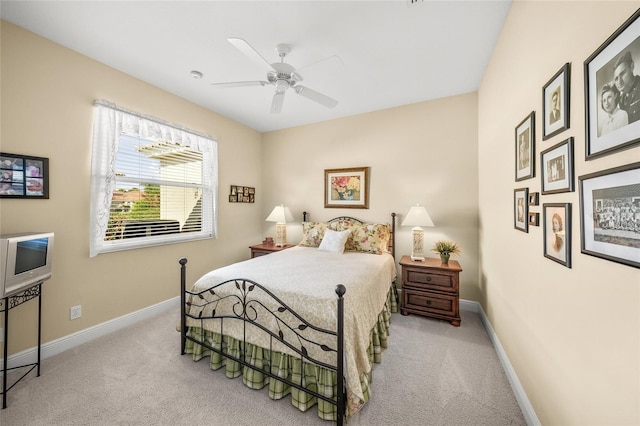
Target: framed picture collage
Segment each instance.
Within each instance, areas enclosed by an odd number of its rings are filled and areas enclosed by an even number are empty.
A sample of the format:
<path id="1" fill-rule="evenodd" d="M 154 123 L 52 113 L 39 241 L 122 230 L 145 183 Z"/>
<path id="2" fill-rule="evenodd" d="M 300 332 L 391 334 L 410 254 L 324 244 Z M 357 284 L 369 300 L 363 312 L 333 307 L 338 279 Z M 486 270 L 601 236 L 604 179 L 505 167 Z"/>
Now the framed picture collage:
<path id="1" fill-rule="evenodd" d="M 528 233 L 530 226 L 543 226 L 543 256 L 571 269 L 572 214 L 573 204 L 551 195 L 575 192 L 574 151 L 576 142 L 573 136 L 562 136 L 570 127 L 570 103 L 571 63 L 564 63 L 542 87 L 541 140 L 550 144 L 539 149 L 540 192 L 532 192 L 521 183 L 535 177 L 535 158 L 536 148 L 535 111 L 529 112 L 515 128 L 515 182 L 520 183 L 514 191 L 513 201 L 514 229 Z M 640 10 L 637 10 L 597 49 L 584 61 L 585 129 L 585 161 L 595 161 L 604 156 L 630 149 L 636 153 L 622 158 L 639 159 L 640 131 Z M 636 161 L 578 176 L 580 236 L 581 253 L 634 267 L 640 268 L 640 162 Z M 529 209 L 541 205 L 540 213 Z"/>

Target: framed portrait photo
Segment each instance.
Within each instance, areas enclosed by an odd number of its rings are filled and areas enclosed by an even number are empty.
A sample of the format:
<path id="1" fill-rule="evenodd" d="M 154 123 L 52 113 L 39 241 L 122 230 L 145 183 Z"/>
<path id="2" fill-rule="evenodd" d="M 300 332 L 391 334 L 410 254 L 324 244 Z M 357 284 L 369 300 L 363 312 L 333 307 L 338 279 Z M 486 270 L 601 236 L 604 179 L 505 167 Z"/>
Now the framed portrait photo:
<path id="1" fill-rule="evenodd" d="M 566 192 L 571 192 L 574 190 L 573 151 L 573 136 L 541 152 L 540 156 L 541 166 L 542 194 L 546 194 Z"/>
<path id="2" fill-rule="evenodd" d="M 566 63 L 545 85 L 542 90 L 543 92 L 543 130 L 542 139 L 546 140 L 569 128 L 570 90 L 570 64 Z"/>
<path id="3" fill-rule="evenodd" d="M 514 189 L 514 228 L 520 231 L 528 233 L 529 216 L 528 215 L 528 188 Z"/>
<path id="4" fill-rule="evenodd" d="M 519 181 L 535 177 L 534 156 L 535 150 L 535 135 L 534 131 L 535 121 L 535 112 L 531 112 L 515 129 L 515 180 Z"/>
<path id="5" fill-rule="evenodd" d="M 582 176 L 579 177 L 580 206 L 581 214 L 581 251 L 586 254 L 635 267 L 640 269 L 640 162 L 630 164 Z"/>
<path id="6" fill-rule="evenodd" d="M 45 158 L 6 153 L 0 153 L 0 198 L 49 199 L 49 159 Z"/>
<path id="7" fill-rule="evenodd" d="M 623 149 L 627 149 L 640 143 L 640 51 L 640 8 L 619 28 L 586 60 L 584 66 L 585 84 L 586 120 L 585 156 L 587 160 Z"/>
<path id="8" fill-rule="evenodd" d="M 568 268 L 571 268 L 571 203 L 543 203 L 543 209 L 544 257 L 548 258 L 563 265 Z"/>
<path id="9" fill-rule="evenodd" d="M 369 167 L 359 167 L 357 168 L 327 169 L 324 172 L 324 188 L 325 208 L 358 208 L 369 209 Z"/>

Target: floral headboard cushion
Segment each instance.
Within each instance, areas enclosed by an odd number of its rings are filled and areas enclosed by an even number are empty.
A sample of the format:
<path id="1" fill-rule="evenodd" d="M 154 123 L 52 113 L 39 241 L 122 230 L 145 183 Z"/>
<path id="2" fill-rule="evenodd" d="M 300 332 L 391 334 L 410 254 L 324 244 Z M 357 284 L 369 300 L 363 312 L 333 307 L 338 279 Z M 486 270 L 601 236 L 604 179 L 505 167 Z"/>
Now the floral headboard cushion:
<path id="1" fill-rule="evenodd" d="M 339 230 L 351 230 L 345 246 L 345 251 L 352 251 L 379 254 L 389 251 L 389 241 L 391 234 L 391 228 L 389 224 L 368 224 L 346 219 L 337 222 Z"/>
<path id="2" fill-rule="evenodd" d="M 302 222 L 303 231 L 303 235 L 302 240 L 299 245 L 307 247 L 319 247 L 323 238 L 326 229 L 331 229 L 338 232 L 338 224 L 334 222 L 333 223 L 311 222 Z"/>

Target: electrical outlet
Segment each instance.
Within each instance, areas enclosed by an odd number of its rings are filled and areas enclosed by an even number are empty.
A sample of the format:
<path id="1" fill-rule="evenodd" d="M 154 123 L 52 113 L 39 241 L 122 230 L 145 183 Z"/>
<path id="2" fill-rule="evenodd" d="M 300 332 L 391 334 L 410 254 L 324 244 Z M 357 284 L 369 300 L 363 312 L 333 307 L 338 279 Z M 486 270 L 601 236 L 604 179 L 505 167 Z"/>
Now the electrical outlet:
<path id="1" fill-rule="evenodd" d="M 73 320 L 74 320 L 81 317 L 81 305 L 77 305 L 70 308 L 70 319 Z"/>

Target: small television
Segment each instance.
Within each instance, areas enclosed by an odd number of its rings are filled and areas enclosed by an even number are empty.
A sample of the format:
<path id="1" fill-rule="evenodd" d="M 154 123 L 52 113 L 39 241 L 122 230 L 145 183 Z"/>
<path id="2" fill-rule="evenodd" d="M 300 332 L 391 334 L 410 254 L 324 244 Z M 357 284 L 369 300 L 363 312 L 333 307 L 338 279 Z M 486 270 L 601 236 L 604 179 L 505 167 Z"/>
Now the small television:
<path id="1" fill-rule="evenodd" d="M 30 286 L 51 278 L 54 243 L 54 233 L 25 233 L 0 235 L 0 299 L 26 289 Z"/>

